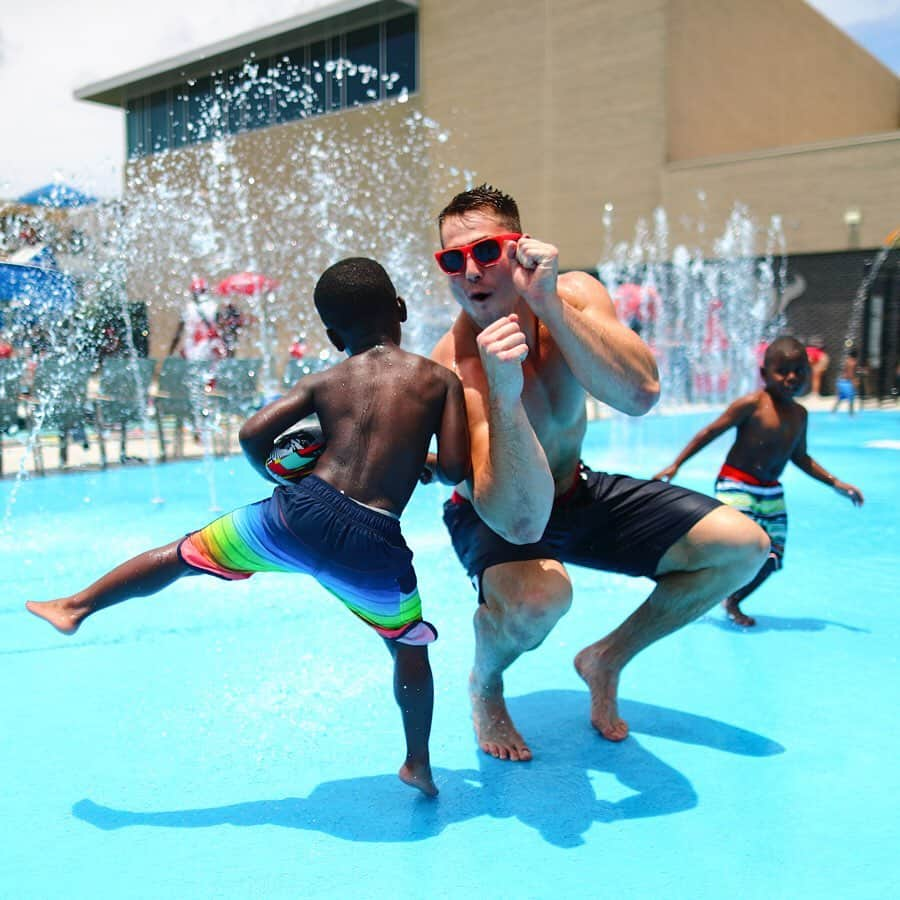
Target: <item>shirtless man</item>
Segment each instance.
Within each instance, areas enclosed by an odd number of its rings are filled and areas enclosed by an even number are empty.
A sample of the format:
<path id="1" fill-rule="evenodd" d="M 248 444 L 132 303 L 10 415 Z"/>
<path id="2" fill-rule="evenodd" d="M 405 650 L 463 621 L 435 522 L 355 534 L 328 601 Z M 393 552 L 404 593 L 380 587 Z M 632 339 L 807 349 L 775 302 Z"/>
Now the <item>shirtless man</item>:
<path id="1" fill-rule="evenodd" d="M 435 255 L 462 312 L 434 349 L 433 358 L 456 371 L 464 384 L 472 453 L 472 474 L 445 505 L 444 517 L 457 553 L 479 590 L 479 603 L 474 620 L 476 646 L 470 686 L 474 725 L 480 747 L 495 758 L 518 761 L 532 759 L 531 749 L 511 720 L 503 696 L 503 671 L 524 652 L 537 648 L 572 603 L 572 586 L 564 562 L 655 578 L 657 585 L 646 601 L 615 630 L 576 655 L 575 667 L 591 691 L 591 722 L 607 740 L 623 741 L 629 729 L 616 710 L 620 671 L 638 652 L 702 614 L 756 575 L 770 547 L 765 533 L 744 515 L 707 497 L 667 484 L 590 471 L 579 461 L 586 428 L 586 393 L 632 416 L 646 413 L 658 398 L 658 375 L 652 355 L 640 338 L 618 321 L 609 295 L 597 280 L 581 271 L 558 275 L 557 247 L 522 233 L 516 203 L 504 193 L 485 185 L 457 195 L 438 217 L 442 250 Z"/>

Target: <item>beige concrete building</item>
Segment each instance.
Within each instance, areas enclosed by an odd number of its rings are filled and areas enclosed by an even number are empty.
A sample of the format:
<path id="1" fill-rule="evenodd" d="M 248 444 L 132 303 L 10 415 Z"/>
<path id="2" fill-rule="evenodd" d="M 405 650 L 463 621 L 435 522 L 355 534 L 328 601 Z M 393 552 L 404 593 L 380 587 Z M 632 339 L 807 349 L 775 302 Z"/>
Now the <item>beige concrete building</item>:
<path id="1" fill-rule="evenodd" d="M 388 164 L 344 180 L 376 210 L 357 222 L 359 251 L 384 254 L 379 223 L 395 209 L 412 206 L 416 214 L 400 222 L 425 262 L 435 241 L 433 215 L 468 178 L 495 183 L 518 198 L 528 230 L 559 243 L 563 268 L 594 268 L 603 249 L 603 207 L 612 204 L 615 239 L 629 239 L 637 222 L 661 205 L 668 211 L 672 244 L 696 238 L 695 221 L 702 216 L 709 234 L 721 228 L 735 201 L 745 204 L 760 222 L 781 215 L 789 254 L 879 246 L 900 220 L 900 79 L 801 0 L 551 0 L 330 2 L 313 0 L 296 19 L 81 89 L 81 98 L 127 109 L 130 155 L 126 204 L 155 189 L 163 179 L 180 186 L 194 222 L 221 189 L 209 184 L 209 164 L 196 161 L 209 142 L 189 122 L 217 84 L 239 82 L 241 62 L 292 59 L 302 65 L 312 106 L 298 119 L 296 98 L 284 102 L 264 91 L 225 122 L 231 160 L 253 188 L 235 215 L 271 226 L 252 230 L 242 263 L 282 273 L 286 286 L 298 296 L 308 292 L 310 273 L 329 260 L 313 252 L 326 223 L 320 218 L 307 233 L 271 198 L 297 188 L 285 182 L 285 160 L 296 158 L 299 147 L 330 147 L 337 159 L 348 140 L 372 145 L 372 113 L 379 108 L 379 128 L 400 131 L 411 112 L 449 134 L 427 144 L 415 161 L 421 176 L 405 181 Z M 399 70 L 400 78 L 365 92 L 337 80 L 323 63 L 329 54 L 369 62 L 383 74 Z M 171 295 L 203 261 L 187 243 L 160 279 L 159 291 Z M 153 329 L 157 356 L 171 325 L 164 312 Z M 305 255 L 302 276 L 282 252 Z M 285 251 L 270 237 L 291 235 Z M 337 208 L 346 209 L 351 200 L 343 193 Z"/>

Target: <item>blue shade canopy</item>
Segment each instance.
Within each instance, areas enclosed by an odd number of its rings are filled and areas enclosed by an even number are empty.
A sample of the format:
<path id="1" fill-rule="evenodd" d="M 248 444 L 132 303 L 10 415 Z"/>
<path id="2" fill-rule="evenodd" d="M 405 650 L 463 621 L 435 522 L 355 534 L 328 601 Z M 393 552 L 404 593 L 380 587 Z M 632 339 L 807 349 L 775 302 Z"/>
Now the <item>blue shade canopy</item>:
<path id="1" fill-rule="evenodd" d="M 88 195 L 69 185 L 59 182 L 48 184 L 24 194 L 18 198 L 18 202 L 29 205 L 56 208 L 80 207 L 97 203 L 97 198 Z"/>
<path id="2" fill-rule="evenodd" d="M 26 324 L 40 320 L 49 315 L 68 313 L 74 306 L 79 295 L 74 279 L 54 269 L 0 262 L 0 326 L 8 327 L 16 322 Z"/>

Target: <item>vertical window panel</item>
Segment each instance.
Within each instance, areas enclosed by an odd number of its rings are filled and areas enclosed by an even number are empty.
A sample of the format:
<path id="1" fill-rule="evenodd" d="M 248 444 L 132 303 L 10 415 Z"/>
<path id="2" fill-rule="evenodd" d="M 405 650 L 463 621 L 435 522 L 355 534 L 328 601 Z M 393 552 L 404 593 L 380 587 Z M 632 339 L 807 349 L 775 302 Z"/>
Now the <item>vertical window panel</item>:
<path id="1" fill-rule="evenodd" d="M 209 114 L 209 108 L 212 98 L 212 81 L 210 77 L 196 79 L 193 84 L 188 84 L 188 143 L 195 144 L 210 138 L 208 118 Z"/>
<path id="2" fill-rule="evenodd" d="M 306 48 L 299 48 L 272 61 L 272 67 L 277 73 L 275 77 L 276 87 L 274 94 L 274 122 L 279 123 L 293 121 L 303 117 L 306 99 L 306 85 L 308 77 L 306 66 Z"/>
<path id="3" fill-rule="evenodd" d="M 145 154 L 144 136 L 143 107 L 144 103 L 143 97 L 127 101 L 126 116 L 126 138 L 128 159 L 137 159 Z"/>
<path id="4" fill-rule="evenodd" d="M 386 24 L 386 63 L 385 74 L 389 76 L 395 74 L 399 76 L 393 83 L 388 82 L 387 96 L 398 95 L 403 88 L 410 92 L 417 90 L 417 17 L 415 13 L 390 20 Z"/>
<path id="5" fill-rule="evenodd" d="M 188 142 L 187 117 L 187 93 L 186 86 L 179 86 L 171 90 L 170 124 L 171 130 L 171 145 L 176 148 Z"/>
<path id="6" fill-rule="evenodd" d="M 225 89 L 225 101 L 227 105 L 227 125 L 225 129 L 226 133 L 233 134 L 246 130 L 248 118 L 248 99 L 245 86 L 247 80 L 244 67 L 240 66 L 228 70 L 225 74 L 223 82 Z"/>
<path id="7" fill-rule="evenodd" d="M 326 81 L 328 89 L 327 93 L 326 108 L 329 112 L 341 109 L 345 106 L 345 94 L 344 89 L 346 80 L 342 62 L 343 55 L 342 36 L 335 36 L 328 41 L 328 61 L 333 64 L 333 69 Z"/>
<path id="8" fill-rule="evenodd" d="M 148 98 L 149 106 L 149 115 L 150 137 L 149 145 L 152 152 L 158 152 L 168 149 L 170 144 L 169 125 L 169 112 L 167 100 L 167 91 L 163 90 L 154 93 Z"/>
<path id="9" fill-rule="evenodd" d="M 249 129 L 256 129 L 265 127 L 271 124 L 273 120 L 272 106 L 273 102 L 273 88 L 272 81 L 269 75 L 269 64 L 267 58 L 256 62 L 256 76 L 246 88 L 247 112 L 246 124 Z"/>
<path id="10" fill-rule="evenodd" d="M 324 41 L 313 42 L 310 48 L 309 85 L 311 93 L 308 113 L 314 115 L 323 114 L 326 110 L 326 88 L 330 75 L 326 71 L 326 64 L 329 58 L 328 47 L 328 42 Z"/>
<path id="11" fill-rule="evenodd" d="M 349 32 L 346 36 L 346 57 L 358 70 L 347 78 L 346 91 L 346 106 L 352 106 L 372 102 L 379 99 L 380 39 L 380 25 L 375 25 Z"/>

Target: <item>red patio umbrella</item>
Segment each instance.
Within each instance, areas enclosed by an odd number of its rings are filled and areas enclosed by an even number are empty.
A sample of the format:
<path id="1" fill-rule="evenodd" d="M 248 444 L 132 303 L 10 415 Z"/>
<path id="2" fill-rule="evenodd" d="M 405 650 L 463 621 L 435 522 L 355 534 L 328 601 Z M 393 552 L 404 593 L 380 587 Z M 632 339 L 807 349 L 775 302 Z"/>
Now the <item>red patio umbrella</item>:
<path id="1" fill-rule="evenodd" d="M 216 292 L 221 295 L 238 294 L 252 295 L 259 293 L 267 293 L 279 287 L 280 282 L 260 273 L 245 271 L 229 275 L 217 285 Z"/>

